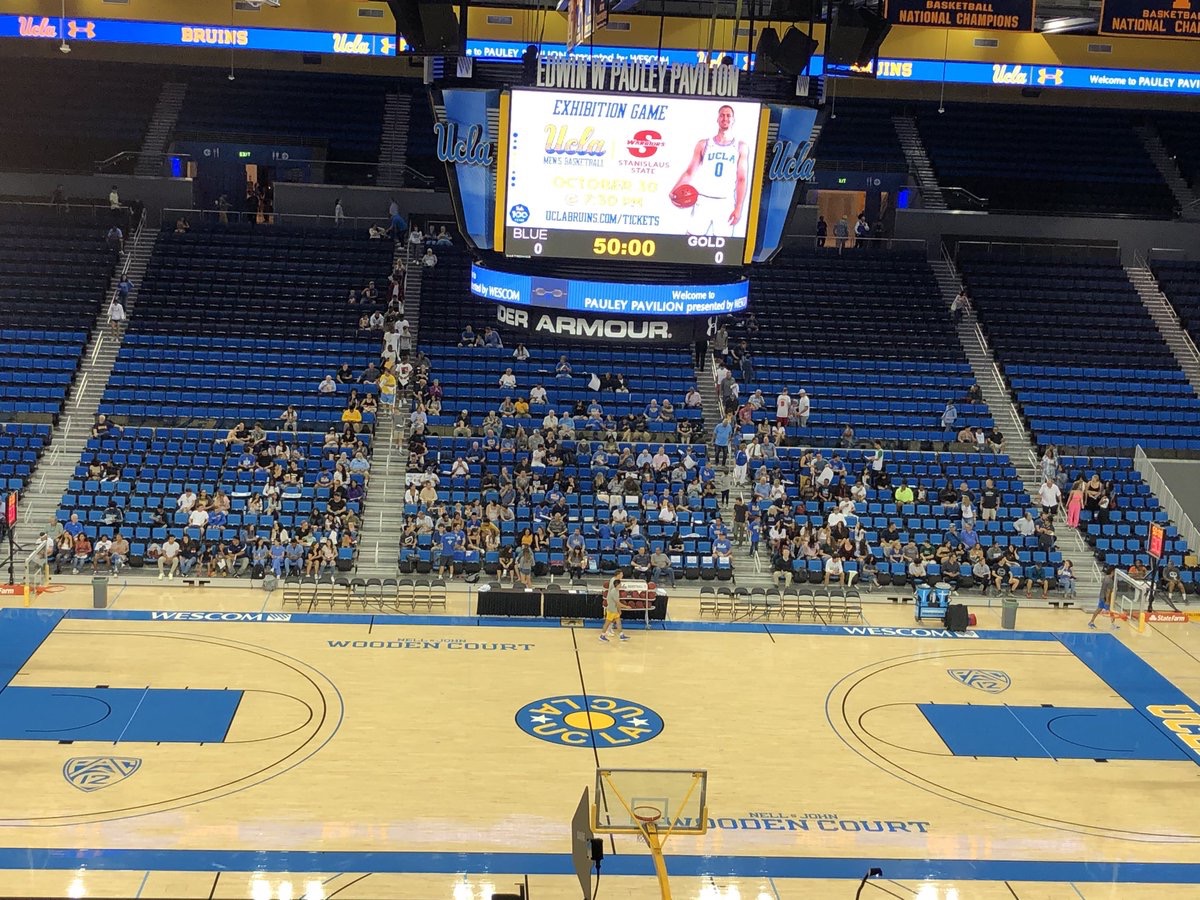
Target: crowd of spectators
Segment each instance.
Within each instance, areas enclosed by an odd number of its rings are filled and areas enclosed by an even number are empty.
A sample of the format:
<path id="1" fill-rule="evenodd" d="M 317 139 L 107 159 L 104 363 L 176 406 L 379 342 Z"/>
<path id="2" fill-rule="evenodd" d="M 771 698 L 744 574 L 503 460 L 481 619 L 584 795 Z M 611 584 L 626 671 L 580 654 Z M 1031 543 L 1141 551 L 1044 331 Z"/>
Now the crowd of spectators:
<path id="1" fill-rule="evenodd" d="M 649 421 L 674 421 L 674 405 L 669 397 L 649 399 L 645 411 L 617 417 L 604 411 L 605 394 L 628 394 L 630 389 L 623 373 L 578 373 L 565 353 L 545 375 L 547 379 L 586 378 L 593 396 L 558 410 L 548 405 L 545 381 L 522 385 L 511 367 L 499 364 L 496 384 L 501 401 L 477 422 L 464 410 L 457 416 L 451 437 L 472 439 L 465 452 L 451 456 L 428 432 L 429 417 L 442 414 L 443 389 L 420 353 L 413 372 L 413 410 L 410 416 L 409 475 L 400 553 L 402 561 L 428 535 L 435 551 L 438 576 L 459 574 L 455 561 L 465 553 L 496 554 L 496 576 L 528 585 L 538 571 L 537 554 L 554 546 L 565 550 L 564 569 L 576 578 L 595 568 L 581 527 L 569 521 L 585 497 L 576 477 L 565 472 L 585 467 L 591 474 L 591 495 L 585 499 L 609 505 L 614 552 L 632 554 L 632 573 L 674 582 L 668 550 L 682 547 L 678 510 L 699 507 L 718 496 L 717 473 L 689 446 L 695 435 L 690 426 L 675 443 L 650 443 Z M 469 324 L 460 333 L 459 347 L 504 348 L 500 335 L 490 327 L 478 332 Z M 728 565 L 731 545 L 719 519 L 705 530 L 713 542 L 713 557 Z M 449 503 L 446 488 L 477 482 L 480 491 L 465 502 Z M 666 526 L 675 536 L 653 548 L 644 533 L 649 522 Z M 529 506 L 533 521 L 506 536 L 503 523 L 516 523 L 516 509 Z M 675 401 L 699 409 L 701 398 L 693 388 Z M 514 360 L 528 359 L 527 349 L 519 343 L 510 354 Z M 499 465 L 500 454 L 513 454 L 512 465 Z"/>

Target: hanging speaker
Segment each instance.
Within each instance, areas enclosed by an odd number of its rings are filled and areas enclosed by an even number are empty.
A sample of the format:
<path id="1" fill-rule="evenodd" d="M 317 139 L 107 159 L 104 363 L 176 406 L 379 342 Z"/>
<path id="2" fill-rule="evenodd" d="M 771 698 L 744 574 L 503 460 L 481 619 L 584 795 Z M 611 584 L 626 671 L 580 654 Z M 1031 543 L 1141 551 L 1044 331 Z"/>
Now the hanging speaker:
<path id="1" fill-rule="evenodd" d="M 780 43 L 777 58 L 777 62 L 781 70 L 785 73 L 792 76 L 798 76 L 806 69 L 818 45 L 817 41 L 794 27 L 790 27 Z"/>
<path id="2" fill-rule="evenodd" d="M 453 4 L 434 0 L 388 0 L 388 4 L 395 18 L 397 26 L 397 36 L 406 42 L 409 53 L 419 55 L 462 55 L 464 47 L 462 29 L 456 16 Z"/>
<path id="3" fill-rule="evenodd" d="M 880 47 L 890 30 L 890 24 L 875 12 L 844 1 L 832 7 L 825 48 L 826 62 L 836 66 L 865 68 L 878 54 Z"/>
<path id="4" fill-rule="evenodd" d="M 753 72 L 757 74 L 777 75 L 782 73 L 776 61 L 780 46 L 780 42 L 777 32 L 771 26 L 761 29 L 754 59 Z"/>

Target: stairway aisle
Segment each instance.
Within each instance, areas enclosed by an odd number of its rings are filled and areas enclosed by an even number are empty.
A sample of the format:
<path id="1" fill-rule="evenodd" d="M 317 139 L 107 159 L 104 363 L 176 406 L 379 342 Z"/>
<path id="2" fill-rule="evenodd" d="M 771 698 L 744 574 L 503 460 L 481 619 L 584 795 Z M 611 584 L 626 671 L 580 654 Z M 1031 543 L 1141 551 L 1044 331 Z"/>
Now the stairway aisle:
<path id="1" fill-rule="evenodd" d="M 382 127 L 378 162 L 377 183 L 378 187 L 399 188 L 405 185 L 404 171 L 407 164 L 407 146 L 412 98 L 408 93 L 393 92 L 386 95 L 384 118 Z"/>
<path id="2" fill-rule="evenodd" d="M 1012 393 L 998 365 L 974 312 L 972 308 L 965 313 L 957 328 L 960 341 L 993 419 L 1004 434 L 1006 451 L 1028 494 L 1033 498 L 1042 479 L 1035 443 L 1012 401 Z M 1095 555 L 1078 530 L 1068 527 L 1061 520 L 1057 526 L 1058 546 L 1064 557 L 1071 560 L 1077 576 L 1077 588 L 1081 597 L 1087 598 L 1099 594 L 1100 571 Z M 962 286 L 961 278 L 948 256 L 931 263 L 947 310 Z"/>
<path id="3" fill-rule="evenodd" d="M 137 295 L 159 234 L 159 228 L 147 225 L 144 220 L 127 244 L 123 262 L 114 273 L 82 357 L 81 365 L 65 401 L 62 413 L 52 432 L 50 442 L 31 478 L 23 499 L 23 538 L 31 538 L 42 529 L 53 535 L 56 529 L 55 514 L 88 439 L 95 416 L 122 342 L 123 332 L 114 334 L 108 323 L 107 313 L 108 301 L 114 294 L 121 275 L 128 275 L 134 286 L 126 305 L 127 314 L 135 308 Z"/>
<path id="4" fill-rule="evenodd" d="M 1163 144 L 1156 128 L 1151 124 L 1135 126 L 1134 130 L 1163 179 L 1181 208 L 1186 209 L 1200 203 L 1200 196 L 1184 179 L 1173 157 Z"/>
<path id="5" fill-rule="evenodd" d="M 722 420 L 723 416 L 714 378 L 714 370 L 711 357 L 696 369 L 697 386 L 703 400 L 703 412 L 709 439 L 707 446 L 708 459 L 715 459 L 715 450 L 711 437 L 714 428 Z M 740 546 L 734 543 L 731 556 L 735 583 L 742 587 L 769 586 L 771 582 L 769 576 L 770 558 L 758 558 L 750 553 L 748 544 Z M 731 449 L 729 464 L 723 467 L 714 466 L 717 472 L 717 485 L 720 492 L 729 487 L 729 502 L 720 505 L 720 513 L 731 542 L 733 537 L 733 506 L 740 493 L 748 498 L 750 485 L 745 485 L 741 491 L 732 482 L 732 465 L 734 453 Z"/>
<path id="6" fill-rule="evenodd" d="M 1148 311 L 1171 351 L 1185 373 L 1194 390 L 1200 395 L 1200 353 L 1192 339 L 1182 327 L 1177 314 L 1167 298 L 1162 292 L 1152 272 L 1144 263 L 1132 266 L 1124 266 L 1127 276 L 1137 291 L 1144 307 Z"/>
<path id="7" fill-rule="evenodd" d="M 412 407 L 411 394 L 399 392 L 395 409 L 381 409 L 376 421 L 375 445 L 369 486 L 365 498 L 359 546 L 359 554 L 355 572 L 358 577 L 394 578 L 397 574 L 397 562 L 400 539 L 403 531 L 403 495 L 407 485 L 409 418 Z M 396 244 L 394 260 L 405 260 L 407 267 L 404 310 L 412 331 L 414 349 L 417 345 L 420 309 L 421 269 L 419 255 L 406 240 Z"/>
<path id="8" fill-rule="evenodd" d="M 138 176 L 156 177 L 163 174 L 163 159 L 180 113 L 187 90 L 187 83 L 165 82 L 162 87 L 136 163 L 134 174 Z"/>
<path id="9" fill-rule="evenodd" d="M 923 206 L 928 209 L 944 210 L 948 208 L 945 198 L 922 141 L 915 120 L 911 116 L 899 115 L 892 118 L 894 128 L 903 150 L 911 172 L 916 179 L 920 192 Z"/>

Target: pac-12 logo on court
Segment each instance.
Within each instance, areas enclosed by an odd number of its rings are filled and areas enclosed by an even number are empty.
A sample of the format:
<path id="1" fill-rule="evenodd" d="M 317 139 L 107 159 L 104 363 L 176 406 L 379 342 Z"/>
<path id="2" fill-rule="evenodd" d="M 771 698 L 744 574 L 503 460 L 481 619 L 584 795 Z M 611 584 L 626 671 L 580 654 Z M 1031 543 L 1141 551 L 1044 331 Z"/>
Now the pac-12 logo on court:
<path id="1" fill-rule="evenodd" d="M 1011 678 L 1006 672 L 998 670 L 970 669 L 947 669 L 948 675 L 965 685 L 992 694 L 999 694 L 1011 687 Z"/>
<path id="2" fill-rule="evenodd" d="M 619 698 L 604 696 L 562 695 L 532 702 L 519 709 L 515 722 L 525 733 L 550 743 L 584 747 L 596 746 L 606 748 L 644 743 L 660 735 L 664 728 L 663 719 L 652 710 Z"/>
<path id="3" fill-rule="evenodd" d="M 64 764 L 63 771 L 64 778 L 73 786 L 84 792 L 93 792 L 115 784 L 132 776 L 141 767 L 142 759 L 104 756 L 102 757 L 85 757 L 71 758 Z"/>

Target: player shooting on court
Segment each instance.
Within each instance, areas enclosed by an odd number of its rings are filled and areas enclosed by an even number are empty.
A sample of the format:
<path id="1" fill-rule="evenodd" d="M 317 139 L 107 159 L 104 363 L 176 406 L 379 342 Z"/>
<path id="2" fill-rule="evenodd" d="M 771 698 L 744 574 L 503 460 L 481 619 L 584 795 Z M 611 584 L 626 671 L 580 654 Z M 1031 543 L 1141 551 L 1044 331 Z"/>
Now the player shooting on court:
<path id="1" fill-rule="evenodd" d="M 747 183 L 747 148 L 745 142 L 728 133 L 734 122 L 734 108 L 724 104 L 718 110 L 716 136 L 698 141 L 691 160 L 671 191 L 670 198 L 678 208 L 693 208 L 688 233 L 694 235 L 731 236 L 742 215 Z"/>

